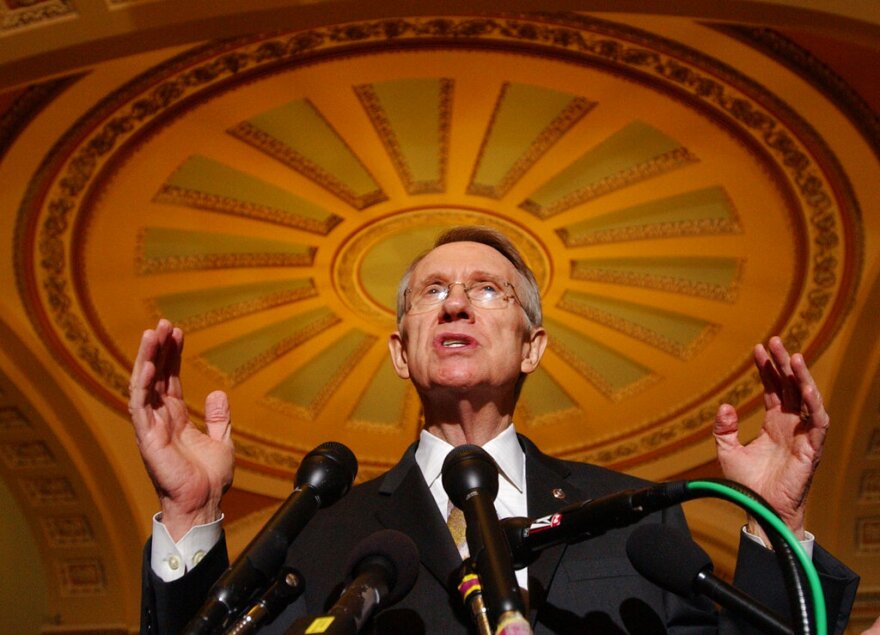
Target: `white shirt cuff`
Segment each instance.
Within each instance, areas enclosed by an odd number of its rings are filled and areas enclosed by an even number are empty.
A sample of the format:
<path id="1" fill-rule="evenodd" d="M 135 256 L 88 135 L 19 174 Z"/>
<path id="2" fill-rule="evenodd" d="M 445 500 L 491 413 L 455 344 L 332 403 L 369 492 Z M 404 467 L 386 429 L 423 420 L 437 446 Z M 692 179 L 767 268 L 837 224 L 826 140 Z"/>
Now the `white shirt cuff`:
<path id="1" fill-rule="evenodd" d="M 161 521 L 161 512 L 154 515 L 152 522 L 151 570 L 163 581 L 168 582 L 181 578 L 188 571 L 197 565 L 208 552 L 221 538 L 223 515 L 211 523 L 193 526 L 176 544 Z"/>
<path id="2" fill-rule="evenodd" d="M 805 539 L 800 541 L 801 546 L 803 547 L 808 557 L 812 560 L 815 541 L 815 536 L 809 532 L 805 530 Z M 743 534 L 748 537 L 748 538 L 766 548 L 767 546 L 761 537 L 751 533 L 747 529 L 747 524 L 742 527 Z"/>

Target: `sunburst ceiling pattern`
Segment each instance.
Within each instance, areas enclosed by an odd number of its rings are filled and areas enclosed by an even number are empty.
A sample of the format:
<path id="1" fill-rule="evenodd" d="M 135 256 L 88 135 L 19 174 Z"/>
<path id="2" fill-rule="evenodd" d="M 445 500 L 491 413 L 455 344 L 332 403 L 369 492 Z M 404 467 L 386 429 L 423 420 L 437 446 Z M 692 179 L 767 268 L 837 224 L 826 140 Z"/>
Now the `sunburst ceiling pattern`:
<path id="1" fill-rule="evenodd" d="M 784 98 L 728 66 L 677 44 L 619 24 L 572 16 L 541 19 L 422 18 L 380 21 L 228 42 L 183 55 L 153 68 L 114 93 L 72 127 L 34 182 L 20 222 L 21 284 L 33 319 L 73 374 L 108 402 L 124 409 L 128 373 L 139 332 L 165 315 L 188 330 L 184 372 L 191 409 L 199 413 L 200 396 L 219 386 L 229 390 L 236 414 L 235 438 L 244 468 L 290 475 L 303 452 L 331 437 L 352 445 L 366 477 L 393 463 L 418 432 L 419 406 L 412 388 L 392 374 L 384 344 L 394 325 L 395 285 L 407 263 L 449 224 L 476 223 L 501 228 L 521 247 L 542 285 L 550 347 L 542 368 L 527 382 L 516 415 L 518 427 L 551 453 L 620 466 L 705 437 L 716 405 L 724 400 L 748 409 L 760 392 L 747 355 L 753 343 L 777 333 L 809 355 L 821 351 L 836 328 L 859 272 L 858 209 L 828 147 Z"/>

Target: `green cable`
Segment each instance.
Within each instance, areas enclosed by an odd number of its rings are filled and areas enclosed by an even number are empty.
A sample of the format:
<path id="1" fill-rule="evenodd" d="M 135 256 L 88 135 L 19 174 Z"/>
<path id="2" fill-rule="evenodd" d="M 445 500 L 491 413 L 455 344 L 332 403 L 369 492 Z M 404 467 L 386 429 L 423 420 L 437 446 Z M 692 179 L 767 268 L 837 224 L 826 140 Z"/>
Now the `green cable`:
<path id="1" fill-rule="evenodd" d="M 688 489 L 705 489 L 719 493 L 763 519 L 776 529 L 782 537 L 789 545 L 801 565 L 809 583 L 813 598 L 814 612 L 814 618 L 818 635 L 827 635 L 827 622 L 825 601 L 818 575 L 815 567 L 798 540 L 791 531 L 775 513 L 760 503 L 733 488 L 711 481 L 691 481 L 686 484 Z"/>

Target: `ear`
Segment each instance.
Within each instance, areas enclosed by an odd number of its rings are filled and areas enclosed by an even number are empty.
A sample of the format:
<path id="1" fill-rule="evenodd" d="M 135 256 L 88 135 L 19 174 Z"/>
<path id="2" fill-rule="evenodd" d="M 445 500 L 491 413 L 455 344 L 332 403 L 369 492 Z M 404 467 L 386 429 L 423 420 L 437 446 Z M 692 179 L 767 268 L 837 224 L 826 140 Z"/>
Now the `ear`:
<path id="1" fill-rule="evenodd" d="M 398 376 L 403 379 L 409 379 L 410 375 L 407 362 L 405 344 L 403 336 L 398 330 L 389 336 L 388 344 L 392 363 Z"/>
<path id="2" fill-rule="evenodd" d="M 527 339 L 523 344 L 523 352 L 521 364 L 521 371 L 528 374 L 532 372 L 537 368 L 546 348 L 547 342 L 547 334 L 543 327 L 537 327 L 530 332 Z"/>

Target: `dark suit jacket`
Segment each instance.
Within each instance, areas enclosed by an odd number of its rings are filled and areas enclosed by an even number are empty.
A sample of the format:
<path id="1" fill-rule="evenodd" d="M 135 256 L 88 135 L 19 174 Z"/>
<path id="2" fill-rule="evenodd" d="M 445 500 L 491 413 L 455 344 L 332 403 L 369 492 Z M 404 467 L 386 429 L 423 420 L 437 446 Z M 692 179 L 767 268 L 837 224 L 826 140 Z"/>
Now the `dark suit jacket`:
<path id="1" fill-rule="evenodd" d="M 323 614 L 338 596 L 351 549 L 371 533 L 387 527 L 410 535 L 420 550 L 421 566 L 414 589 L 398 603 L 374 616 L 370 628 L 381 633 L 466 633 L 471 623 L 452 585 L 454 573 L 462 561 L 414 459 L 415 445 L 409 448 L 400 462 L 385 475 L 356 487 L 337 504 L 319 512 L 296 539 L 288 555 L 288 563 L 299 569 L 307 582 L 304 596 L 264 630 L 282 634 L 296 616 Z M 707 600 L 686 600 L 664 591 L 641 577 L 630 565 L 624 549 L 632 528 L 623 528 L 574 545 L 560 545 L 546 549 L 528 569 L 530 617 L 535 633 L 710 633 L 719 630 L 719 617 Z M 642 480 L 596 466 L 553 459 L 542 453 L 523 436 L 519 437 L 526 455 L 528 509 L 531 518 L 551 514 L 566 505 L 645 484 Z M 150 571 L 148 546 L 145 552 L 142 632 L 176 633 L 196 611 L 211 584 L 227 566 L 224 544 L 220 544 L 191 572 L 176 582 L 164 584 Z M 741 543 L 737 567 L 738 585 L 782 614 L 789 612 L 781 576 L 774 554 L 746 540 Z M 829 616 L 829 632 L 842 632 L 859 582 L 856 575 L 817 546 L 813 559 L 822 576 Z M 643 521 L 685 526 L 682 510 L 676 507 L 651 515 Z M 722 618 L 721 630 L 734 632 L 742 628 L 735 620 Z M 566 497 L 554 495 L 560 489 Z"/>

